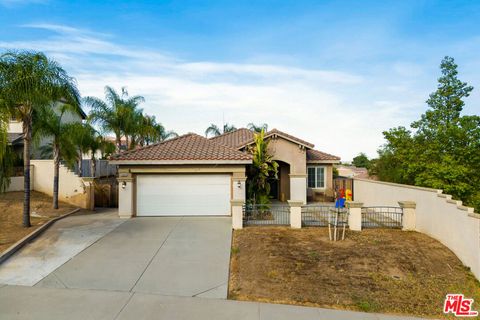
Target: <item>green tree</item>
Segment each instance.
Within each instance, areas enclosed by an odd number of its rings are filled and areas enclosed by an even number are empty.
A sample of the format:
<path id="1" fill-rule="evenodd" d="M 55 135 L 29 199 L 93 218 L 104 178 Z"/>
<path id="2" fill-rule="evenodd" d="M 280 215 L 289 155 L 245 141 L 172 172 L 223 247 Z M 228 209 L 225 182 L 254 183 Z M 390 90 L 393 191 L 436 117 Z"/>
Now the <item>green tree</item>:
<path id="1" fill-rule="evenodd" d="M 31 151 L 33 116 L 36 111 L 50 105 L 54 102 L 62 100 L 71 105 L 79 104 L 80 96 L 74 81 L 57 62 L 46 57 L 43 53 L 33 52 L 10 52 L 3 53 L 0 57 L 0 96 L 2 112 L 14 116 L 23 123 L 24 161 L 24 192 L 23 227 L 30 227 L 30 155 Z M 2 150 L 6 148 L 1 145 Z"/>
<path id="2" fill-rule="evenodd" d="M 125 88 L 122 88 L 122 94 L 118 94 L 113 88 L 106 86 L 105 89 L 105 101 L 102 100 L 95 97 L 87 97 L 84 99 L 84 103 L 91 108 L 89 119 L 93 124 L 99 124 L 105 133 L 112 132 L 115 136 L 117 152 L 121 151 L 121 139 L 123 135 L 127 140 L 127 149 L 130 145 L 129 141 L 135 132 L 139 113 L 137 107 L 145 99 L 141 96 L 136 96 L 130 97 Z"/>
<path id="3" fill-rule="evenodd" d="M 222 134 L 234 131 L 238 129 L 233 125 L 226 123 L 223 125 L 223 129 L 222 130 L 216 125 L 212 123 L 206 130 L 205 132 L 205 136 L 208 137 L 209 135 L 214 136 L 218 136 Z"/>
<path id="4" fill-rule="evenodd" d="M 39 115 L 36 119 L 34 126 L 36 127 L 36 134 L 42 137 L 52 138 L 51 144 L 46 146 L 49 148 L 44 148 L 44 152 L 51 150 L 53 157 L 54 168 L 53 177 L 53 208 L 58 210 L 59 175 L 60 161 L 64 160 L 70 163 L 74 163 L 77 157 L 77 150 L 72 138 L 73 134 L 73 127 L 71 123 L 67 123 L 64 118 L 64 115 L 69 112 L 75 112 L 80 114 L 79 106 L 61 105 L 57 111 L 52 107 L 47 107 L 39 111 Z"/>
<path id="5" fill-rule="evenodd" d="M 363 168 L 367 168 L 367 170 L 370 166 L 370 161 L 365 153 L 360 153 L 360 154 L 353 158 L 352 165 L 354 165 L 356 167 Z"/>
<path id="6" fill-rule="evenodd" d="M 255 132 L 261 132 L 262 128 L 266 133 L 268 130 L 268 124 L 264 123 L 263 124 L 257 125 L 253 123 L 249 123 L 247 126 L 248 129 Z"/>
<path id="7" fill-rule="evenodd" d="M 461 114 L 465 104 L 464 99 L 469 96 L 473 88 L 465 83 L 458 79 L 457 66 L 452 57 L 445 57 L 442 61 L 440 66 L 442 75 L 438 80 L 437 90 L 430 95 L 427 101 L 428 109 L 419 120 L 412 123 L 413 132 L 403 127 L 391 129 L 383 133 L 387 142 L 379 151 L 379 156 L 375 166 L 379 179 L 383 180 L 441 189 L 468 204 L 480 209 L 480 151 L 480 116 L 466 116 Z"/>
<path id="8" fill-rule="evenodd" d="M 264 139 L 265 131 L 262 130 L 258 133 L 254 133 L 254 144 L 249 150 L 253 156 L 252 164 L 249 168 L 248 173 L 247 186 L 248 200 L 253 204 L 269 204 L 270 202 L 269 196 L 270 192 L 270 185 L 268 181 L 271 178 L 278 179 L 278 164 L 273 159 L 272 155 L 269 153 L 268 148 L 269 142 Z"/>
<path id="9" fill-rule="evenodd" d="M 153 143 L 160 142 L 172 138 L 179 136 L 176 132 L 172 131 L 167 131 L 162 124 L 157 122 L 155 116 L 142 115 L 137 129 L 138 135 L 137 141 L 141 146 L 148 145 Z"/>

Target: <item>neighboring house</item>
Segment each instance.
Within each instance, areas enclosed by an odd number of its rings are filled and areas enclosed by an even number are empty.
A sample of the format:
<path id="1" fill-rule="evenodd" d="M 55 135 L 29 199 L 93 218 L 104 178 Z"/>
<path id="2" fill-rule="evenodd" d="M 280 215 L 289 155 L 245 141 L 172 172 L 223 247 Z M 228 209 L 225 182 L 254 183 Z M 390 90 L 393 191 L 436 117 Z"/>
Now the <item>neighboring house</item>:
<path id="1" fill-rule="evenodd" d="M 339 176 L 351 178 L 355 178 L 353 177 L 359 178 L 368 179 L 369 177 L 368 169 L 367 168 L 351 166 L 341 165 L 336 166 Z"/>
<path id="2" fill-rule="evenodd" d="M 231 215 L 231 201 L 245 201 L 246 168 L 252 163 L 252 157 L 247 151 L 248 147 L 253 144 L 253 132 L 247 129 L 238 130 L 208 139 L 202 136 L 191 133 L 159 143 L 112 156 L 109 163 L 119 165 L 119 215 L 123 217 L 140 216 L 185 215 Z M 283 132 L 273 129 L 264 135 L 270 141 L 269 146 L 270 152 L 279 164 L 279 176 L 277 181 L 272 180 L 271 197 L 281 200 L 292 200 L 306 203 L 308 194 L 317 191 L 325 191 L 333 188 L 333 165 L 339 162 L 340 158 L 314 149 L 314 145 Z"/>
<path id="3" fill-rule="evenodd" d="M 7 131 L 8 135 L 8 143 L 19 156 L 23 159 L 23 123 L 15 118 L 11 118 Z M 43 138 L 35 142 L 32 146 L 32 159 L 40 159 L 41 155 L 40 148 L 45 145 L 49 144 L 53 140 L 50 138 Z M 80 115 L 71 112 L 67 112 L 63 115 L 62 120 L 66 123 L 81 122 L 86 119 L 86 115 L 82 110 Z M 56 103 L 53 107 L 57 112 L 59 109 L 60 103 Z"/>

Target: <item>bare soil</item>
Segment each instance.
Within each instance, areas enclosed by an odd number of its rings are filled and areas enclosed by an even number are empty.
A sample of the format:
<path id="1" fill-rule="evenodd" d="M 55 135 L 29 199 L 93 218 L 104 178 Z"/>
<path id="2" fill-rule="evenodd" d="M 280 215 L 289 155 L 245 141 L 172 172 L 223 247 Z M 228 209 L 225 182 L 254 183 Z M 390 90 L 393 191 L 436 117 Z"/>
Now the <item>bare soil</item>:
<path id="1" fill-rule="evenodd" d="M 445 318 L 442 312 L 443 302 L 447 293 L 463 293 L 466 297 L 475 299 L 474 309 L 479 311 L 480 291 L 480 284 L 471 273 L 450 250 L 437 241 L 421 233 L 396 230 L 364 230 L 360 232 L 348 232 L 344 241 L 331 242 L 328 238 L 328 228 L 307 228 L 296 230 L 284 227 L 249 227 L 234 232 L 230 271 L 229 294 L 230 299 L 268 302 L 385 313 L 404 314 Z"/>
<path id="2" fill-rule="evenodd" d="M 72 211 L 76 207 L 67 203 L 59 202 L 59 210 L 52 209 L 52 198 L 44 194 L 38 192 L 32 191 L 31 196 L 31 228 L 25 228 L 22 226 L 23 202 L 24 192 L 11 192 L 0 194 L 0 253 L 4 251 L 9 247 L 51 219 Z"/>

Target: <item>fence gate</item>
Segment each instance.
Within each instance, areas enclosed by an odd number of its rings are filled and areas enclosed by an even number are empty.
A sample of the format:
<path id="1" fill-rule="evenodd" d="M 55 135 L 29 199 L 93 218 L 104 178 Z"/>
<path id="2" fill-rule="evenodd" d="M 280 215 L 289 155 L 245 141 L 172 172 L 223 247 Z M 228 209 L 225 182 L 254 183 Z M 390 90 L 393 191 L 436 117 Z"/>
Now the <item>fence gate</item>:
<path id="1" fill-rule="evenodd" d="M 403 216 L 403 209 L 399 207 L 377 206 L 373 206 L 369 207 L 362 207 L 362 228 L 402 228 Z"/>
<path id="2" fill-rule="evenodd" d="M 254 205 L 248 204 L 243 206 L 243 224 L 247 226 L 250 225 L 290 225 L 290 208 L 288 205 L 276 204 L 260 205 L 258 204 Z"/>

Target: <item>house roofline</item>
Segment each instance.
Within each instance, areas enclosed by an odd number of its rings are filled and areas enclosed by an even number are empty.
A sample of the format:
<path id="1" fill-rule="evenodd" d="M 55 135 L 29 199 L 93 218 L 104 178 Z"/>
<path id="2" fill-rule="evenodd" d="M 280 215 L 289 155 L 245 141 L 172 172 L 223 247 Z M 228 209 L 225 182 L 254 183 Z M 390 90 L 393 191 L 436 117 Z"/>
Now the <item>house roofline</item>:
<path id="1" fill-rule="evenodd" d="M 288 134 L 282 134 L 284 133 L 277 131 L 273 131 L 275 132 L 267 132 L 264 137 L 264 138 L 275 137 L 280 137 L 291 142 L 299 145 L 304 147 L 308 149 L 313 149 L 314 145 L 305 141 L 305 143 L 300 142 L 298 138 L 294 139 L 286 135 Z M 251 140 L 244 144 L 237 147 L 239 149 L 243 148 L 254 143 L 254 139 L 251 139 Z M 271 131 L 276 130 L 275 128 Z"/>
<path id="2" fill-rule="evenodd" d="M 195 164 L 199 165 L 204 164 L 251 164 L 253 160 L 109 160 L 109 164 L 120 165 L 176 165 Z"/>
<path id="3" fill-rule="evenodd" d="M 308 160 L 307 162 L 307 166 L 309 164 L 336 164 L 340 163 L 340 160 Z"/>

